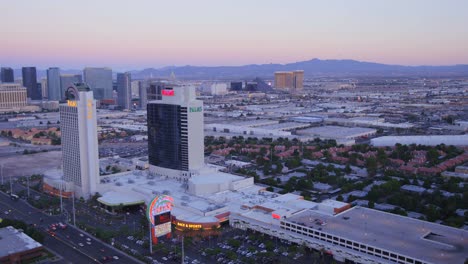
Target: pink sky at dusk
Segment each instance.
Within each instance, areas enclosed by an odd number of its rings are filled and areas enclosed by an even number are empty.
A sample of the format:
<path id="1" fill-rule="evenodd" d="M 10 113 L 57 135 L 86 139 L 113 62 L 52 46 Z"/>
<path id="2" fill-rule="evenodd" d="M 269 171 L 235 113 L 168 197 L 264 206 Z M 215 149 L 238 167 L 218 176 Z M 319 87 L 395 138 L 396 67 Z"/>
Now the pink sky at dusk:
<path id="1" fill-rule="evenodd" d="M 64 68 L 78 68 L 90 65 L 114 67 L 124 69 L 136 69 L 174 65 L 234 65 L 272 63 L 287 63 L 315 58 L 328 59 L 351 59 L 391 64 L 414 65 L 468 64 L 468 19 L 465 12 L 468 8 L 468 1 L 457 0 L 449 1 L 424 0 L 404 1 L 341 0 L 319 1 L 298 0 L 289 2 L 260 0 L 220 1 L 211 0 L 189 1 L 55 1 L 51 0 L 39 1 L 16 0 L 3 2 L 8 11 L 0 17 L 0 65 L 18 67 L 26 65 L 41 67 L 58 66 Z"/>

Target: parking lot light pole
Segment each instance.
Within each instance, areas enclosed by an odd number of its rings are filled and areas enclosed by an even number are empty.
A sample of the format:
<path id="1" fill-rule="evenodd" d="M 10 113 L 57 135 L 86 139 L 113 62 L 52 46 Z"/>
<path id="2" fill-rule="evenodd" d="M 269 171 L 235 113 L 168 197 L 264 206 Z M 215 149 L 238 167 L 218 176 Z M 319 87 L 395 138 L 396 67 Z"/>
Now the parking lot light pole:
<path id="1" fill-rule="evenodd" d="M 10 194 L 13 194 L 12 181 L 12 177 L 10 174 Z"/>
<path id="2" fill-rule="evenodd" d="M 150 253 L 152 256 L 152 236 L 151 232 L 152 226 L 151 222 L 149 220 L 149 241 Z"/>
<path id="3" fill-rule="evenodd" d="M 27 190 L 28 200 L 30 197 L 30 189 L 29 180 L 29 176 L 26 176 L 27 182 Z"/>
<path id="4" fill-rule="evenodd" d="M 1 179 L 1 183 L 3 187 L 4 182 L 3 169 L 4 165 L 2 164 L 0 164 L 0 169 Z"/>
<path id="5" fill-rule="evenodd" d="M 63 180 L 63 176 L 61 177 L 60 186 L 60 211 L 62 215 L 63 212 L 63 200 L 62 196 Z"/>
<path id="6" fill-rule="evenodd" d="M 181 263 L 184 264 L 185 260 L 184 262 L 184 237 L 182 234 L 182 246 L 181 244 L 182 248 L 182 259 Z"/>

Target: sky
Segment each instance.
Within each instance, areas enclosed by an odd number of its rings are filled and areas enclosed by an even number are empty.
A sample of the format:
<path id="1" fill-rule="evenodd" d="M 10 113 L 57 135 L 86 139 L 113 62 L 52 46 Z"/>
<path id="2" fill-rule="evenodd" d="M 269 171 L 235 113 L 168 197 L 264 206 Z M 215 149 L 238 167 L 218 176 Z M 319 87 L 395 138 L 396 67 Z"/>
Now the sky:
<path id="1" fill-rule="evenodd" d="M 468 64 L 468 0 L 322 0 L 175 0 L 171 1 L 147 0 L 13 0 L 0 0 L 3 12 L 0 18 L 0 65 L 9 67 L 34 66 L 41 68 L 56 66 L 66 69 L 77 69 L 87 66 L 106 66 L 123 70 L 170 66 L 191 65 L 207 66 L 276 63 L 286 63 L 309 60 L 313 58 L 328 59 L 351 59 L 389 64 L 412 65 L 439 65 Z"/>

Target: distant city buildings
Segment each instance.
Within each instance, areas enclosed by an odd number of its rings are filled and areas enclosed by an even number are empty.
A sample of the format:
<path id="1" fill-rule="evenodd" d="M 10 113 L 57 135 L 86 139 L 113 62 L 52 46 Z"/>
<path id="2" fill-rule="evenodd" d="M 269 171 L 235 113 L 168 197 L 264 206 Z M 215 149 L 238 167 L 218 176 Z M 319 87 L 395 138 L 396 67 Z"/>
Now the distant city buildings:
<path id="1" fill-rule="evenodd" d="M 147 88 L 145 84 L 141 81 L 139 81 L 138 87 L 139 101 L 139 105 L 140 109 L 146 110 L 147 106 L 147 101 L 148 97 L 147 96 Z"/>
<path id="2" fill-rule="evenodd" d="M 27 105 L 27 89 L 20 84 L 12 83 L 4 83 L 0 85 L 0 108 L 4 108 L 14 110 L 23 107 Z"/>
<path id="3" fill-rule="evenodd" d="M 131 109 L 131 101 L 132 97 L 131 84 L 131 74 L 128 72 L 124 73 L 118 73 L 117 76 L 117 96 L 118 94 L 117 101 L 119 106 L 124 109 Z"/>
<path id="4" fill-rule="evenodd" d="M 23 86 L 26 87 L 27 91 L 27 97 L 32 99 L 33 100 L 41 100 L 42 98 L 40 90 L 38 90 L 37 76 L 36 69 L 35 67 L 23 67 L 22 70 L 22 78 Z"/>
<path id="5" fill-rule="evenodd" d="M 150 170 L 151 175 L 166 176 L 172 178 L 187 180 L 199 169 L 204 165 L 203 155 L 199 154 L 204 152 L 203 109 L 203 102 L 196 99 L 194 87 L 186 86 L 173 86 L 167 85 L 161 92 L 161 100 L 157 100 L 149 102 L 147 107 L 148 137 L 148 147 Z"/>
<path id="6" fill-rule="evenodd" d="M 14 72 L 12 68 L 6 67 L 2 67 L 1 70 L 0 81 L 3 83 L 13 83 L 14 81 Z"/>
<path id="7" fill-rule="evenodd" d="M 60 75 L 61 91 L 61 99 L 65 99 L 65 94 L 66 90 L 70 87 L 75 83 L 79 83 L 83 82 L 83 80 L 82 75 L 78 74 L 62 74 Z"/>
<path id="8" fill-rule="evenodd" d="M 62 98 L 61 92 L 60 73 L 60 69 L 56 67 L 52 67 L 54 68 L 49 68 L 47 71 L 47 96 L 48 100 L 61 100 Z"/>
<path id="9" fill-rule="evenodd" d="M 97 129 L 96 102 L 93 97 L 93 91 L 85 84 L 77 84 L 67 89 L 66 93 L 67 103 L 60 105 L 60 116 L 63 164 L 63 179 L 67 182 L 73 182 L 75 186 L 75 197 L 81 197 L 88 198 L 96 193 L 99 180 L 99 161 L 98 150 Z"/>
<path id="10" fill-rule="evenodd" d="M 146 82 L 147 90 L 147 97 L 148 101 L 155 100 L 161 100 L 161 91 L 166 88 L 167 82 L 156 80 L 149 80 Z"/>
<path id="11" fill-rule="evenodd" d="M 233 91 L 242 91 L 242 86 L 243 88 L 242 82 L 231 82 L 230 85 L 230 90 Z"/>
<path id="12" fill-rule="evenodd" d="M 279 89 L 284 88 L 300 89 L 303 88 L 304 72 L 305 71 L 299 70 L 295 71 L 287 72 L 275 72 L 275 88 Z"/>
<path id="13" fill-rule="evenodd" d="M 208 83 L 204 83 L 202 86 L 202 91 L 204 94 L 213 95 L 223 95 L 227 94 L 228 90 L 228 84 L 224 82 L 216 82 L 212 83 L 210 82 Z"/>
<path id="14" fill-rule="evenodd" d="M 113 99 L 113 94 L 112 69 L 108 68 L 96 68 L 88 67 L 83 70 L 84 76 L 84 80 L 89 86 L 93 91 L 95 95 L 95 99 L 99 100 L 108 99 Z"/>
<path id="15" fill-rule="evenodd" d="M 41 84 L 41 94 L 42 98 L 48 98 L 48 92 L 47 77 L 45 78 L 41 78 L 40 82 Z"/>

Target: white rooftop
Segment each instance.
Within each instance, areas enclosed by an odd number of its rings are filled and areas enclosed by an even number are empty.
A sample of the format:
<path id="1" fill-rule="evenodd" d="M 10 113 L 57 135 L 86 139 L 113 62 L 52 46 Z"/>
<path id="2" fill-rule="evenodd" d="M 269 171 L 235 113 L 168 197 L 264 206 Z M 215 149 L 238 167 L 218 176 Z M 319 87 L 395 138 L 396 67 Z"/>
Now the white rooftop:
<path id="1" fill-rule="evenodd" d="M 34 240 L 30 237 L 22 232 L 19 231 L 11 226 L 9 226 L 4 228 L 0 228 L 0 258 L 17 253 L 18 253 L 36 248 L 43 246 Z"/>

